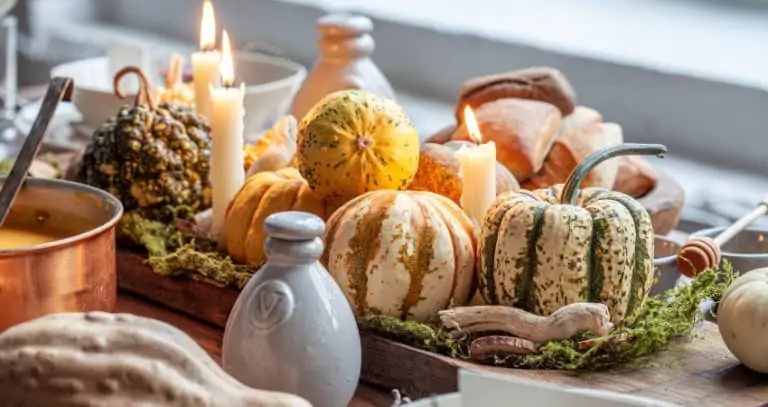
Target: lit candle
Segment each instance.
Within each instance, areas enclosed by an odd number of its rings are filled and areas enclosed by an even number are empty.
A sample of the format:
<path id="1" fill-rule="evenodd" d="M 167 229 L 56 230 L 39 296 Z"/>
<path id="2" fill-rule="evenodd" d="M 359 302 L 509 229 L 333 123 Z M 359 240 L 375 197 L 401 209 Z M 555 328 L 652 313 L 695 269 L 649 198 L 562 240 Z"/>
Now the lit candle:
<path id="1" fill-rule="evenodd" d="M 195 93 L 195 105 L 197 113 L 210 118 L 211 108 L 209 86 L 218 86 L 219 82 L 219 67 L 221 60 L 221 55 L 216 49 L 216 26 L 214 12 L 212 4 L 209 0 L 205 0 L 203 4 L 202 15 L 200 30 L 200 45 L 201 51 L 194 53 L 191 59 L 193 71 L 193 77 Z"/>
<path id="2" fill-rule="evenodd" d="M 463 146 L 456 152 L 456 156 L 460 163 L 460 176 L 462 180 L 462 193 L 460 201 L 463 209 L 478 228 L 481 227 L 486 213 L 496 196 L 496 147 L 493 141 L 481 145 L 482 136 L 472 110 L 467 106 L 464 110 L 464 125 L 469 136 L 477 144 L 472 146 Z"/>
<path id="3" fill-rule="evenodd" d="M 245 88 L 242 83 L 238 86 L 234 86 L 235 80 L 232 52 L 228 33 L 224 31 L 222 39 L 222 58 L 220 66 L 221 76 L 223 86 L 215 88 L 211 85 L 206 93 L 210 94 L 211 106 L 212 147 L 211 152 L 211 181 L 213 192 L 213 208 L 212 227 L 211 231 L 214 237 L 219 237 L 228 205 L 244 183 L 245 177 L 243 147 L 244 119 L 245 113 L 244 104 Z"/>

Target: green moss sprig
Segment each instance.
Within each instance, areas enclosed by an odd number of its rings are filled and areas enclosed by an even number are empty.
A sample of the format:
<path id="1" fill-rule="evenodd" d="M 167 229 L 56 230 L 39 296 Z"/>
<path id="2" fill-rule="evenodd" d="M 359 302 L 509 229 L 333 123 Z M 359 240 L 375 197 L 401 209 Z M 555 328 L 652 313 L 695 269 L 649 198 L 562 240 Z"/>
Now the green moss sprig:
<path id="1" fill-rule="evenodd" d="M 139 250 L 145 250 L 148 255 L 148 263 L 156 274 L 168 276 L 187 276 L 194 279 L 200 279 L 218 286 L 230 286 L 238 288 L 243 288 L 257 268 L 243 265 L 236 264 L 227 256 L 217 251 L 214 242 L 181 231 L 172 224 L 167 224 L 145 218 L 134 212 L 129 212 L 124 215 L 118 224 L 117 231 L 118 239 Z"/>

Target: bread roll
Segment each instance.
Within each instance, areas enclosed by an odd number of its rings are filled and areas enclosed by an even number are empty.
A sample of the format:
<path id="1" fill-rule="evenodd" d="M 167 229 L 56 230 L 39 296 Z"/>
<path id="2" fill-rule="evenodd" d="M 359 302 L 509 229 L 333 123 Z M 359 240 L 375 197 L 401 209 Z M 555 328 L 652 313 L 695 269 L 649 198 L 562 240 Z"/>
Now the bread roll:
<path id="1" fill-rule="evenodd" d="M 569 131 L 571 131 L 591 123 L 598 123 L 603 121 L 603 117 L 597 110 L 584 106 L 577 106 L 571 114 L 563 118 L 560 133 L 561 135 Z"/>
<path id="2" fill-rule="evenodd" d="M 456 108 L 456 116 L 458 123 L 463 123 L 463 111 L 466 104 L 475 109 L 486 103 L 503 98 L 515 98 L 535 100 L 551 103 L 558 108 L 563 116 L 571 115 L 576 105 L 576 95 L 570 83 L 562 72 L 556 69 L 548 67 L 532 67 L 504 73 L 474 78 L 467 81 L 462 86 Z"/>
<path id="3" fill-rule="evenodd" d="M 623 143 L 622 129 L 618 124 L 593 122 L 565 132 L 556 140 L 540 171 L 539 171 L 521 186 L 525 189 L 535 189 L 548 187 L 552 185 L 565 182 L 577 165 L 594 152 L 602 148 Z M 597 187 L 610 188 L 614 185 L 618 170 L 619 164 L 617 159 L 611 159 L 603 162 L 593 169 L 585 178 L 581 185 L 583 187 Z"/>
<path id="4" fill-rule="evenodd" d="M 618 172 L 613 187 L 614 190 L 618 191 L 637 198 L 644 196 L 654 188 L 658 181 L 658 173 L 651 164 L 642 157 L 634 156 L 623 156 L 617 158 L 618 166 Z"/>
<path id="5" fill-rule="evenodd" d="M 444 144 L 450 141 L 458 126 L 455 124 L 451 124 L 444 127 L 439 130 L 434 134 L 425 140 L 425 143 L 429 143 Z"/>
<path id="6" fill-rule="evenodd" d="M 496 145 L 497 151 L 497 160 L 505 166 L 518 181 L 527 179 L 540 169 L 558 134 L 562 120 L 562 116 L 559 110 L 552 104 L 531 100 L 512 98 L 506 98 L 483 104 L 473 110 L 483 137 L 483 142 L 493 141 Z M 471 141 L 465 126 L 459 126 L 453 136 L 452 140 L 460 140 Z"/>

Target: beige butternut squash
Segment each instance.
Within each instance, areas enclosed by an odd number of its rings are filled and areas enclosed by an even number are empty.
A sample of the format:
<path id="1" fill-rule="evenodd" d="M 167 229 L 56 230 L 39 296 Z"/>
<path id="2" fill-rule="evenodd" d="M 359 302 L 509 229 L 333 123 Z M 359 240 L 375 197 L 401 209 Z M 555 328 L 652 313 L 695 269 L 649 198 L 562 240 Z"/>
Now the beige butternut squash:
<path id="1" fill-rule="evenodd" d="M 249 388 L 227 374 L 187 335 L 173 326 L 151 319 L 125 314 L 91 312 L 54 314 L 12 327 L 0 335 L 0 404 L 5 406 L 92 407 L 160 406 L 165 407 L 310 407 L 309 403 L 298 396 Z"/>

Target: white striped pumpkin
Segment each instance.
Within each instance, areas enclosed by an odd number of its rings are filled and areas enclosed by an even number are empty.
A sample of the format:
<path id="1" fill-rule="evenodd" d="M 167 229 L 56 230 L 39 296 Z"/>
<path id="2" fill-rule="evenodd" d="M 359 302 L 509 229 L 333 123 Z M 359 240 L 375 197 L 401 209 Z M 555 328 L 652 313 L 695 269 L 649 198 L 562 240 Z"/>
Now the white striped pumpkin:
<path id="1" fill-rule="evenodd" d="M 474 289 L 475 243 L 472 222 L 452 200 L 430 192 L 414 191 L 379 190 L 366 193 L 348 202 L 337 210 L 328 221 L 325 238 L 325 252 L 321 261 L 342 289 L 357 315 L 378 314 L 422 321 L 435 317 L 436 313 L 452 305 L 465 305 Z"/>
<path id="2" fill-rule="evenodd" d="M 496 198 L 484 219 L 478 252 L 478 280 L 480 293 L 486 303 L 514 306 L 541 315 L 548 315 L 561 307 L 574 302 L 599 302 L 608 305 L 614 323 L 618 323 L 643 304 L 653 282 L 654 268 L 653 264 L 654 238 L 650 216 L 643 206 L 628 195 L 600 188 L 589 188 L 579 191 L 577 187 L 586 174 L 603 160 L 619 155 L 659 153 L 666 151 L 665 146 L 624 144 L 599 150 L 578 166 L 566 183 L 546 189 L 505 193 Z"/>

